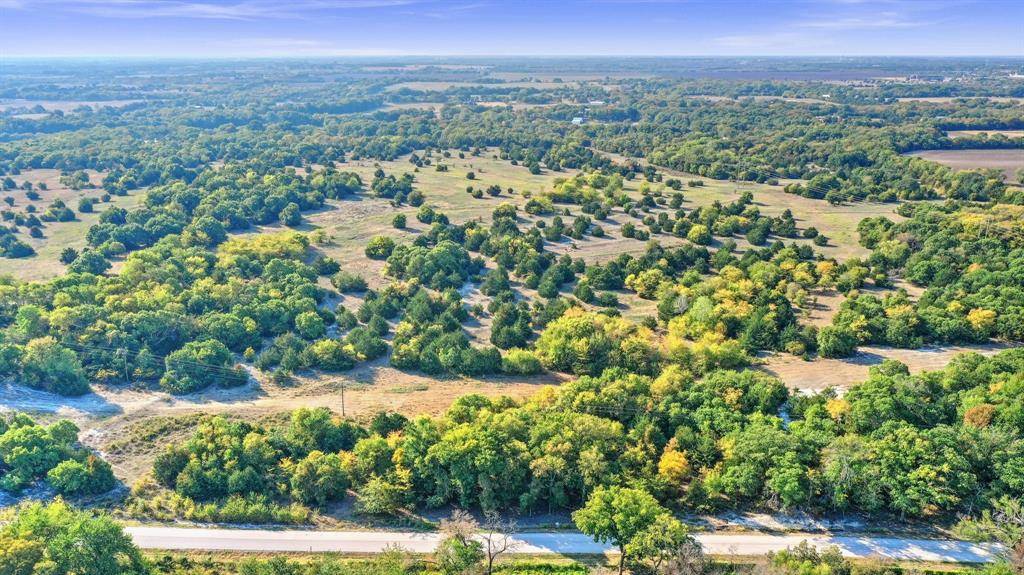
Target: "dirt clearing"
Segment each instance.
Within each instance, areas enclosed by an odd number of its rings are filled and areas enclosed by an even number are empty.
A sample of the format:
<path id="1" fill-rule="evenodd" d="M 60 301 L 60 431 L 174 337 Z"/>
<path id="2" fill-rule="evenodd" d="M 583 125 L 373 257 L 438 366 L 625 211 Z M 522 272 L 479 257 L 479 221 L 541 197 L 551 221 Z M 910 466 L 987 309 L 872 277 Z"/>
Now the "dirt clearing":
<path id="1" fill-rule="evenodd" d="M 844 390 L 868 378 L 869 369 L 887 359 L 895 359 L 907 365 L 912 373 L 943 369 L 958 353 L 975 352 L 990 356 L 1009 348 L 1001 344 L 984 344 L 982 345 L 925 347 L 918 349 L 901 349 L 877 346 L 861 346 L 857 354 L 850 358 L 838 359 L 818 358 L 810 362 L 788 354 L 778 354 L 767 357 L 760 369 L 784 381 L 789 388 L 795 390 L 816 391 L 831 387 Z"/>

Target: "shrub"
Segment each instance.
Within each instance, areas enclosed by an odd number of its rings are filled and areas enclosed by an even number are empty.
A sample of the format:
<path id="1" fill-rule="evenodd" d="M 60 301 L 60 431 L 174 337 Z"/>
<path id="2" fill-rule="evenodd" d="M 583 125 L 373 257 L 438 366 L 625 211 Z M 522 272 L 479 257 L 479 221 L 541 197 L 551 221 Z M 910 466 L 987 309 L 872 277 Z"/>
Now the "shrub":
<path id="1" fill-rule="evenodd" d="M 505 373 L 521 375 L 534 375 L 542 372 L 543 368 L 540 361 L 533 352 L 526 350 L 515 348 L 508 350 L 502 360 L 502 369 Z"/>
<path id="2" fill-rule="evenodd" d="M 343 293 L 352 293 L 365 292 L 368 286 L 365 279 L 358 275 L 350 272 L 340 271 L 331 278 L 333 286 Z"/>
<path id="3" fill-rule="evenodd" d="M 116 482 L 110 464 L 90 454 L 84 462 L 72 460 L 67 460 L 60 463 L 48 472 L 47 477 L 51 485 L 61 494 L 67 496 L 90 495 L 104 493 L 113 488 Z"/>
<path id="4" fill-rule="evenodd" d="M 858 341 L 856 335 L 848 328 L 840 326 L 824 326 L 818 331 L 817 340 L 819 352 L 821 356 L 829 358 L 838 358 L 847 357 L 853 354 L 856 350 Z"/>
<path id="5" fill-rule="evenodd" d="M 382 260 L 387 259 L 391 254 L 395 247 L 395 242 L 390 238 L 386 236 L 374 236 L 368 243 L 365 249 L 365 255 L 371 259 Z"/>

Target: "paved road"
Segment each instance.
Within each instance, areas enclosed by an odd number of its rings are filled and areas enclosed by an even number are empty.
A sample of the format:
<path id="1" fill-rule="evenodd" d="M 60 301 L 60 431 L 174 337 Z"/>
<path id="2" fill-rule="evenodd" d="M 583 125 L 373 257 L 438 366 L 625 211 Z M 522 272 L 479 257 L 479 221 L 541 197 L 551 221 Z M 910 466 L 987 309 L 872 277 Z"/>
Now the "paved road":
<path id="1" fill-rule="evenodd" d="M 227 551 L 377 553 L 391 546 L 398 546 L 410 552 L 428 553 L 433 551 L 438 542 L 437 533 L 309 531 L 287 530 L 203 529 L 159 527 L 129 527 L 125 529 L 140 547 L 148 549 Z M 769 535 L 759 534 L 697 534 L 707 553 L 727 555 L 760 555 L 794 546 L 806 540 L 821 548 L 834 545 L 849 557 L 862 558 L 875 557 L 887 559 L 978 563 L 992 560 L 1000 549 L 997 545 L 945 540 L 908 539 L 862 536 L 823 536 L 810 534 Z M 523 554 L 594 554 L 609 550 L 608 546 L 597 543 L 583 534 L 567 532 L 524 533 L 517 536 L 519 543 L 514 551 Z"/>

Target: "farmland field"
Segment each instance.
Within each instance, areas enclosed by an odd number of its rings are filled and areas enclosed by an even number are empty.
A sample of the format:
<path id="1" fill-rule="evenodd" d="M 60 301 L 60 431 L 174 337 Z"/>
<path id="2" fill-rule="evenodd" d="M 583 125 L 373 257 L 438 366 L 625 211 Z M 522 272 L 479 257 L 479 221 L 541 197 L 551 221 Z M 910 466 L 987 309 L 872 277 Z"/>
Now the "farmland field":
<path id="1" fill-rule="evenodd" d="M 914 152 L 909 155 L 931 160 L 958 170 L 982 168 L 1000 169 L 1005 175 L 1008 181 L 1014 181 L 1016 177 L 1016 171 L 1024 168 L 1024 149 L 1000 150 L 931 150 Z"/>
<path id="2" fill-rule="evenodd" d="M 1024 130 L 1001 130 L 995 129 L 993 130 L 952 130 L 947 132 L 947 135 L 951 138 L 961 138 L 971 136 L 976 136 L 982 134 L 986 134 L 990 136 L 1001 135 L 1011 138 L 1015 138 L 1024 137 Z"/>

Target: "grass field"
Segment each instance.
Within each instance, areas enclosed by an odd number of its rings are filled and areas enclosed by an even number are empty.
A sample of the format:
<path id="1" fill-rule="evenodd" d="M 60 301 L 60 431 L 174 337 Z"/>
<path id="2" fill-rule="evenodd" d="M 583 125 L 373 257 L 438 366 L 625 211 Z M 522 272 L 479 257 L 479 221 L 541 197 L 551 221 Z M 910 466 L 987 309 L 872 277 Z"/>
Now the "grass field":
<path id="1" fill-rule="evenodd" d="M 522 208 L 526 201 L 523 191 L 535 193 L 551 189 L 557 178 L 573 176 L 575 171 L 532 173 L 526 168 L 497 158 L 493 149 L 479 156 L 458 158 L 457 152 L 442 160 L 449 170 L 439 173 L 432 165 L 417 169 L 405 157 L 389 162 L 355 161 L 342 165 L 340 169 L 356 171 L 368 185 L 378 167 L 397 176 L 409 171 L 415 175 L 414 187 L 426 195 L 426 203 L 447 214 L 453 222 L 461 223 L 473 220 L 488 222 L 494 208 L 504 202 L 510 202 Z M 324 209 L 306 214 L 299 231 L 322 230 L 330 239 L 329 243 L 318 247 L 320 251 L 338 260 L 344 269 L 364 275 L 372 287 L 385 286 L 389 280 L 383 276 L 384 262 L 368 259 L 363 252 L 367 243 L 374 235 L 387 235 L 398 241 L 410 241 L 430 227 L 415 220 L 416 208 L 407 205 L 396 207 L 386 200 L 364 194 L 353 198 L 329 202 Z M 883 215 L 898 220 L 894 205 L 861 203 L 844 206 L 832 206 L 820 201 L 784 193 L 780 186 L 703 179 L 705 186 L 683 189 L 685 210 L 718 202 L 727 203 L 739 198 L 743 192 L 750 191 L 763 214 L 777 215 L 789 207 L 801 227 L 814 226 L 831 238 L 829 245 L 815 248 L 826 255 L 841 259 L 866 256 L 868 252 L 857 243 L 856 225 L 864 217 Z M 621 226 L 627 222 L 640 223 L 617 208 L 601 225 L 607 235 L 602 238 L 587 236 L 581 240 L 564 239 L 546 245 L 549 250 L 593 263 L 613 259 L 623 253 L 640 254 L 646 249 L 646 242 L 621 236 Z M 654 303 L 624 292 L 620 296 L 622 313 L 633 320 L 654 313 Z M 465 187 L 485 188 L 493 184 L 499 185 L 503 191 L 499 197 L 472 198 Z M 809 321 L 826 324 L 837 301 L 825 311 L 810 310 Z M 683 245 L 687 241 L 664 232 L 655 238 L 666 247 Z M 487 326 L 485 321 L 469 330 L 482 344 L 487 341 Z M 399 213 L 407 215 L 407 229 L 397 230 L 391 224 L 392 217 Z M 529 215 L 520 210 L 521 228 L 532 226 L 540 217 Z M 626 192 L 639 196 L 640 179 L 625 183 Z M 278 225 L 260 227 L 250 233 L 280 231 L 285 227 Z M 571 216 L 562 218 L 567 222 L 580 213 L 579 206 L 558 205 L 569 209 Z M 701 178 L 694 175 L 668 171 L 670 175 L 688 180 Z M 750 248 L 744 237 L 733 237 L 740 250 Z M 473 171 L 475 180 L 467 180 L 466 173 Z M 721 245 L 721 239 L 717 238 L 711 248 Z M 671 210 L 659 207 L 654 212 Z M 549 223 L 553 216 L 543 216 Z M 815 313 L 824 316 L 815 320 Z M 786 241 L 809 242 L 802 239 Z"/>
<path id="2" fill-rule="evenodd" d="M 1016 170 L 1024 169 L 1024 149 L 995 149 L 991 150 L 929 150 L 914 152 L 908 154 L 937 162 L 957 170 L 963 170 L 981 168 L 990 168 L 1002 170 L 1008 181 L 1016 181 Z"/>
<path id="3" fill-rule="evenodd" d="M 41 190 L 35 187 L 41 196 L 39 200 L 29 201 L 21 189 L 0 193 L 1 196 L 13 196 L 16 201 L 11 210 L 22 213 L 29 204 L 35 205 L 38 213 L 42 213 L 53 200 L 60 199 L 76 213 L 76 220 L 68 222 L 47 222 L 44 228 L 44 238 L 30 238 L 25 228 L 21 228 L 17 236 L 37 250 L 33 257 L 14 259 L 0 258 L 0 275 L 8 274 L 22 280 L 44 280 L 53 278 L 63 273 L 64 267 L 58 259 L 63 248 L 72 247 L 79 250 L 86 246 L 86 233 L 91 226 L 99 221 L 99 214 L 110 206 L 115 206 L 130 209 L 138 204 L 144 193 L 136 190 L 127 196 L 112 196 L 109 203 L 97 203 L 92 213 L 79 213 L 77 209 L 79 197 L 99 198 L 103 192 L 98 188 L 73 190 L 60 183 L 60 171 L 52 169 L 24 170 L 20 175 L 12 177 L 18 185 L 27 180 L 35 184 L 46 183 L 48 190 Z M 91 183 L 98 186 L 105 174 L 87 169 Z"/>

